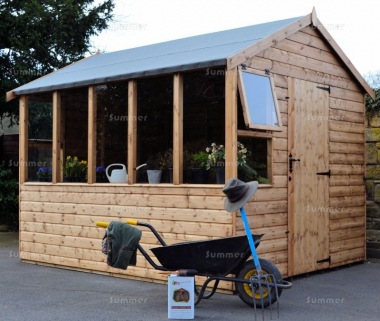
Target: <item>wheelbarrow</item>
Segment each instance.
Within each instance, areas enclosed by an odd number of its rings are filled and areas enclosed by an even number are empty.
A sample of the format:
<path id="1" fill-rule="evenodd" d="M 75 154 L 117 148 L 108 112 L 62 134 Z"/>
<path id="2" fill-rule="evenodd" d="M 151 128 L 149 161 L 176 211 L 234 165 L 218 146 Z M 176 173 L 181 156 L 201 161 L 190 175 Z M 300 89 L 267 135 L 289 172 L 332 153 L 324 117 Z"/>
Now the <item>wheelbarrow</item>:
<path id="1" fill-rule="evenodd" d="M 155 236 L 162 246 L 151 249 L 161 265 L 155 263 L 139 243 L 137 248 L 154 269 L 161 271 L 178 271 L 178 275 L 197 276 L 203 276 L 207 278 L 201 286 L 199 291 L 195 289 L 197 296 L 195 305 L 199 304 L 202 299 L 209 299 L 215 294 L 220 281 L 227 281 L 235 283 L 237 293 L 242 301 L 252 307 L 264 308 L 277 302 L 282 290 L 290 288 L 293 284 L 282 279 L 281 273 L 274 264 L 264 259 L 253 260 L 249 259 L 252 253 L 247 235 L 199 241 L 185 242 L 167 245 L 161 236 L 152 225 L 129 218 L 125 224 L 147 227 Z M 251 240 L 254 240 L 254 248 L 258 247 L 262 236 L 253 234 Z M 252 276 L 263 275 L 266 281 L 265 286 L 261 286 L 261 281 Z M 107 228 L 108 222 L 96 222 L 97 226 Z M 205 292 L 211 281 L 215 281 L 209 292 Z"/>

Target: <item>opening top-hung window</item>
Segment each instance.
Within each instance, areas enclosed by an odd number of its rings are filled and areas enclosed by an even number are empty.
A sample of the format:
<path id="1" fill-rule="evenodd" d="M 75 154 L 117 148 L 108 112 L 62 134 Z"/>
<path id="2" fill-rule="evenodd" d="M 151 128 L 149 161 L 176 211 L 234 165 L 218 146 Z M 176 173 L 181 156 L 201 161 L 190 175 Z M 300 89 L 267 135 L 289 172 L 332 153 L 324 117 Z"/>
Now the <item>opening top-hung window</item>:
<path id="1" fill-rule="evenodd" d="M 245 122 L 248 128 L 268 130 L 281 130 L 281 121 L 272 79 L 267 75 L 263 74 L 263 75 L 243 70 L 239 70 L 239 90 L 242 103 Z"/>

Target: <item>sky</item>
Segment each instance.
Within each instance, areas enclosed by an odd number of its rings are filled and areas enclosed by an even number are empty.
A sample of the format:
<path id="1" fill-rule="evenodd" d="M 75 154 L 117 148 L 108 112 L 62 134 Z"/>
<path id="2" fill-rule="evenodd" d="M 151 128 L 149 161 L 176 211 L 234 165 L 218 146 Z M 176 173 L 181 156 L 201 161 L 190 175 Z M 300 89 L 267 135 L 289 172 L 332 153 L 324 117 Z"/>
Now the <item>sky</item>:
<path id="1" fill-rule="evenodd" d="M 115 0 L 116 6 L 114 11 L 115 17 L 109 28 L 97 36 L 92 37 L 91 41 L 94 51 L 108 52 L 126 49 L 196 35 L 235 28 L 294 17 L 307 15 L 315 8 L 319 19 L 358 70 L 363 75 L 380 71 L 380 0 L 280 0 L 236 0 L 232 1 L 224 0 Z"/>

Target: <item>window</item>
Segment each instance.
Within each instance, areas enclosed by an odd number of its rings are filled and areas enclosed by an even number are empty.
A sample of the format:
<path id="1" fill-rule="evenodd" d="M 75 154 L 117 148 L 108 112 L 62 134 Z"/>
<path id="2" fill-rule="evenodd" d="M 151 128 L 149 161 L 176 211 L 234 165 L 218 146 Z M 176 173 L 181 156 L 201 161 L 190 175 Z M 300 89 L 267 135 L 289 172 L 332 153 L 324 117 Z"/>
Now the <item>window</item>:
<path id="1" fill-rule="evenodd" d="M 244 181 L 248 181 L 257 180 L 261 184 L 273 184 L 272 169 L 272 141 L 273 133 L 261 130 L 247 130 L 243 113 L 243 109 L 241 100 L 238 96 L 238 143 L 243 145 L 246 151 L 246 165 L 238 167 L 238 178 Z"/>
<path id="2" fill-rule="evenodd" d="M 246 126 L 250 128 L 268 130 L 281 130 L 281 121 L 275 93 L 273 89 L 274 87 L 272 79 L 267 75 L 265 73 L 261 74 L 249 72 L 248 70 L 243 70 L 239 69 L 239 88 L 240 96 L 243 108 L 243 113 Z"/>

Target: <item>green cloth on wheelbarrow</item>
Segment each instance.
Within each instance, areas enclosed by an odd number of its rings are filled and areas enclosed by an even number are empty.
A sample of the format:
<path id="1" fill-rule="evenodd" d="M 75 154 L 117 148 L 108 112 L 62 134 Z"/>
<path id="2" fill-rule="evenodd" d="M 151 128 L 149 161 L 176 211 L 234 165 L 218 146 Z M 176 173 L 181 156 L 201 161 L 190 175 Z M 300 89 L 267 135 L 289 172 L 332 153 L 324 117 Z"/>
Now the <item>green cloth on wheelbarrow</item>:
<path id="1" fill-rule="evenodd" d="M 107 236 L 109 239 L 109 249 L 107 257 L 107 264 L 115 268 L 123 269 L 125 270 L 130 265 L 136 265 L 136 256 L 137 246 L 141 238 L 142 232 L 138 229 L 125 223 L 116 221 L 111 221 L 107 229 Z"/>

